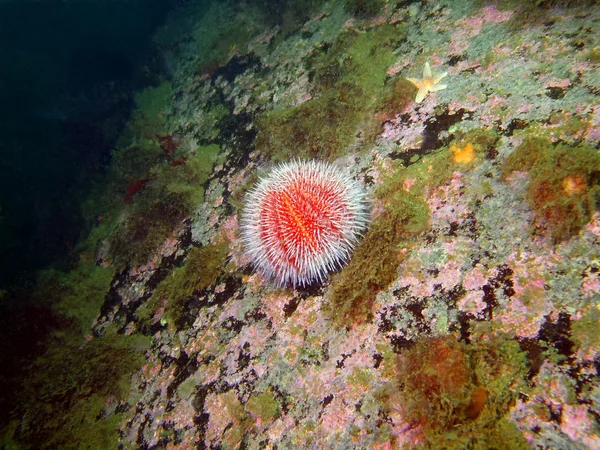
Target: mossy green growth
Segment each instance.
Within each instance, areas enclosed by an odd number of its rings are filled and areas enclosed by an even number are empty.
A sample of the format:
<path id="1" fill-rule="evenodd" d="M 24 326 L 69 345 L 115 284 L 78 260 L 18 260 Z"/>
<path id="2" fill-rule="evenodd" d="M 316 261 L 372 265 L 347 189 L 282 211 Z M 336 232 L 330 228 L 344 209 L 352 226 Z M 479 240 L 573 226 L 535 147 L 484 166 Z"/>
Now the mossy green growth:
<path id="1" fill-rule="evenodd" d="M 529 171 L 537 162 L 542 160 L 546 151 L 553 145 L 545 138 L 532 135 L 527 135 L 523 141 L 511 155 L 506 159 L 502 168 L 504 179 L 515 171 Z"/>
<path id="2" fill-rule="evenodd" d="M 158 144 L 154 139 L 138 139 L 134 144 L 124 146 L 123 148 L 118 148 L 113 152 L 111 164 L 111 170 L 116 173 L 121 179 L 130 180 L 141 179 L 146 178 L 153 168 L 158 165 L 166 162 L 165 154 Z"/>
<path id="3" fill-rule="evenodd" d="M 135 196 L 136 202 L 142 209 L 145 204 L 150 204 L 174 194 L 184 196 L 191 209 L 204 200 L 204 185 L 208 179 L 217 160 L 220 152 L 220 146 L 213 144 L 196 148 L 193 153 L 186 155 L 183 163 L 174 167 L 167 164 L 158 165 L 153 167 L 147 176 L 150 180 L 149 184 Z"/>
<path id="4" fill-rule="evenodd" d="M 580 7 L 581 8 L 590 7 L 596 4 L 596 0 L 532 0 L 528 1 L 516 0 L 492 0 L 499 10 L 509 10 L 514 11 L 510 19 L 509 24 L 510 31 L 517 31 L 522 30 L 526 27 L 536 26 L 557 18 L 556 13 L 552 12 L 553 8 L 557 7 L 564 8 Z M 489 3 L 482 1 L 480 3 L 484 6 Z M 576 13 L 581 11 L 581 9 L 571 12 Z"/>
<path id="5" fill-rule="evenodd" d="M 351 143 L 356 133 L 361 114 L 354 105 L 339 99 L 335 92 L 328 92 L 297 107 L 270 112 L 258 120 L 259 133 L 256 142 L 257 147 L 262 150 L 274 160 L 287 160 L 291 154 L 295 154 L 304 159 L 312 158 L 333 159 L 340 154 L 341 150 Z"/>
<path id="6" fill-rule="evenodd" d="M 597 210 L 600 204 L 600 152 L 584 144 L 575 147 L 562 144 L 553 144 L 548 138 L 525 134 L 524 140 L 505 161 L 503 168 L 503 174 L 505 178 L 515 171 L 527 171 L 529 176 L 527 195 L 528 202 L 536 213 L 538 220 L 538 225 L 545 229 L 555 242 L 563 241 L 577 234 Z"/>
<path id="7" fill-rule="evenodd" d="M 381 11 L 390 0 L 347 0 L 346 5 L 346 9 L 354 16 L 358 18 L 365 19 L 371 18 Z"/>
<path id="8" fill-rule="evenodd" d="M 14 441 L 24 444 L 23 448 L 64 448 L 58 445 L 51 445 L 54 435 L 63 433 L 62 426 L 56 425 L 59 420 L 47 421 L 46 415 L 68 415 L 73 402 L 79 402 L 82 393 L 77 391 L 77 382 L 55 379 L 54 373 L 61 373 L 64 378 L 72 375 L 65 372 L 79 370 L 64 365 L 76 360 L 86 338 L 94 321 L 98 316 L 114 276 L 114 269 L 97 266 L 92 259 L 82 255 L 80 262 L 68 272 L 52 269 L 43 270 L 38 275 L 35 288 L 30 291 L 13 291 L 5 300 L 3 311 L 11 314 L 5 321 L 3 340 L 5 345 L 14 344 L 9 348 L 3 347 L 2 361 L 5 365 L 12 363 L 5 371 L 3 382 L 6 388 L 2 395 L 5 416 L 20 417 L 16 421 Z M 19 299 L 21 311 L 8 303 Z M 41 430 L 29 428 L 29 421 L 34 422 Z M 78 414 L 85 409 L 84 405 L 77 403 Z M 0 434 L 8 432 L 5 428 Z"/>
<path id="9" fill-rule="evenodd" d="M 229 420 L 230 425 L 225 428 L 221 442 L 219 442 L 220 446 L 225 450 L 243 448 L 241 444 L 248 432 L 252 426 L 252 419 L 242 404 L 237 397 L 235 391 L 231 390 L 220 395 L 220 401 L 223 408 L 223 412 Z"/>
<path id="10" fill-rule="evenodd" d="M 247 45 L 248 41 L 252 38 L 252 32 L 246 28 L 240 26 L 236 24 L 230 24 L 230 26 L 222 28 L 220 33 L 211 46 L 204 49 L 205 53 L 196 65 L 196 71 L 200 74 L 210 73 L 226 63 L 231 55 L 237 50 L 241 53 L 246 53 Z"/>
<path id="11" fill-rule="evenodd" d="M 352 385 L 367 391 L 371 384 L 373 379 L 373 372 L 368 368 L 362 368 L 354 367 L 351 373 L 348 377 L 347 381 L 349 385 Z"/>
<path id="12" fill-rule="evenodd" d="M 172 166 L 154 139 L 140 139 L 138 143 L 117 150 L 111 164 L 108 187 L 104 185 L 94 186 L 94 193 L 84 203 L 84 209 L 89 216 L 98 218 L 86 240 L 78 243 L 78 251 L 85 252 L 88 258 L 95 258 L 100 248 L 104 247 L 103 261 L 115 264 L 118 271 L 130 263 L 135 266 L 147 263 L 158 247 L 204 199 L 204 187 L 220 154 L 220 148 L 216 145 L 201 146 L 188 153 L 179 165 Z M 137 181 L 144 181 L 143 186 L 133 194 L 128 193 L 130 184 Z M 123 205 L 128 203 L 127 214 L 123 214 Z"/>
<path id="13" fill-rule="evenodd" d="M 316 54 L 311 64 L 316 70 L 315 81 L 317 89 L 323 91 L 327 89 L 336 89 L 344 99 L 344 89 L 349 86 L 355 87 L 364 97 L 354 99 L 345 97 L 351 101 L 364 100 L 373 105 L 378 99 L 371 97 L 380 94 L 387 77 L 387 69 L 396 61 L 397 57 L 393 52 L 397 44 L 406 39 L 406 28 L 401 25 L 390 25 L 386 24 L 365 32 L 349 31 L 341 35 L 331 48 L 324 52 Z"/>
<path id="14" fill-rule="evenodd" d="M 275 36 L 275 45 L 285 40 L 291 34 L 296 32 L 315 15 L 321 10 L 324 0 L 282 0 L 278 2 L 263 2 L 259 5 L 266 20 L 270 24 L 269 27 L 276 25 L 280 27 L 281 31 Z"/>
<path id="15" fill-rule="evenodd" d="M 483 160 L 490 152 L 493 148 L 498 138 L 497 134 L 491 130 L 479 129 L 476 129 L 465 132 L 457 131 L 455 137 L 450 144 L 449 148 L 452 164 L 448 165 L 448 161 L 442 161 L 447 170 L 457 170 L 463 172 L 472 168 Z M 441 172 L 437 168 L 436 172 Z"/>
<path id="16" fill-rule="evenodd" d="M 92 260 L 83 258 L 69 273 L 54 269 L 43 270 L 38 274 L 35 288 L 31 290 L 9 292 L 3 300 L 3 343 L 1 360 L 5 367 L 3 378 L 4 391 L 0 397 L 3 404 L 3 421 L 11 415 L 20 417 L 28 399 L 21 392 L 30 388 L 29 384 L 39 381 L 36 370 L 43 370 L 43 363 L 34 362 L 36 358 L 41 358 L 45 361 L 61 364 L 51 357 L 49 352 L 60 352 L 62 347 L 78 347 L 87 335 L 94 320 L 99 314 L 114 275 L 113 269 L 96 266 Z M 0 429 L 0 435 L 7 431 Z M 17 307 L 12 302 L 19 302 Z M 40 448 L 36 446 L 28 448 Z"/>
<path id="17" fill-rule="evenodd" d="M 148 87 L 137 93 L 134 97 L 135 107 L 132 113 L 126 129 L 125 136 L 149 139 L 164 133 L 165 119 L 165 115 L 168 110 L 172 92 L 172 87 L 171 83 L 167 81 L 163 81 L 158 86 Z"/>
<path id="18" fill-rule="evenodd" d="M 480 340 L 467 344 L 458 341 L 452 336 L 424 338 L 411 348 L 405 350 L 398 356 L 396 385 L 389 388 L 381 400 L 388 409 L 400 408 L 401 415 L 408 423 L 419 425 L 422 432 L 423 448 L 460 449 L 464 448 L 485 449 L 528 449 L 527 442 L 514 424 L 505 417 L 520 391 L 527 391 L 526 381 L 527 371 L 526 356 L 516 341 L 495 335 L 486 341 Z"/>
<path id="19" fill-rule="evenodd" d="M 250 397 L 245 405 L 245 410 L 254 416 L 260 416 L 263 422 L 267 422 L 279 416 L 280 412 L 280 405 L 275 396 L 271 390 L 267 390 L 259 394 Z"/>
<path id="20" fill-rule="evenodd" d="M 403 39 L 405 35 L 403 28 L 390 25 L 385 25 L 363 33 L 349 32 L 343 34 L 329 50 L 316 56 L 311 64 L 316 70 L 315 80 L 317 92 L 316 97 L 296 107 L 268 112 L 258 119 L 258 133 L 255 145 L 274 159 L 287 159 L 291 153 L 303 158 L 335 159 L 348 146 L 353 143 L 362 126 L 368 128 L 384 89 L 387 68 L 395 61 L 394 44 Z"/>
<path id="21" fill-rule="evenodd" d="M 345 325 L 356 321 L 361 322 L 370 318 L 371 309 L 377 293 L 384 289 L 396 278 L 398 266 L 407 253 L 405 249 L 410 247 L 415 236 L 427 229 L 429 222 L 429 209 L 423 197 L 397 188 L 402 185 L 402 175 L 397 171 L 396 178 L 383 185 L 377 193 L 384 205 L 384 211 L 371 223 L 370 228 L 357 247 L 349 264 L 339 273 L 333 276 L 328 303 L 324 307 L 324 312 L 334 319 L 338 325 Z"/>
<path id="22" fill-rule="evenodd" d="M 467 144 L 471 144 L 473 146 L 477 156 L 481 158 L 486 156 L 489 151 L 494 147 L 499 138 L 497 133 L 488 129 L 479 128 L 466 131 L 457 131 L 454 139 L 449 146 L 455 145 L 462 148 Z"/>
<path id="23" fill-rule="evenodd" d="M 189 399 L 193 395 L 197 385 L 196 381 L 192 377 L 184 381 L 178 386 L 177 391 L 179 398 L 184 400 Z"/>
<path id="24" fill-rule="evenodd" d="M 378 353 L 381 357 L 381 362 L 379 370 L 383 378 L 392 378 L 396 371 L 396 366 L 395 364 L 396 360 L 396 356 L 393 349 L 392 345 L 387 341 L 382 341 L 376 344 L 376 348 Z"/>
<path id="25" fill-rule="evenodd" d="M 116 228 L 110 240 L 113 260 L 117 267 L 122 267 L 129 263 L 135 265 L 145 264 L 163 242 L 181 223 L 184 218 L 190 215 L 194 208 L 204 200 L 204 186 L 218 157 L 220 148 L 216 145 L 208 145 L 197 149 L 183 164 L 174 167 L 168 166 L 155 167 L 152 179 L 146 187 L 136 195 L 132 213 L 121 226 Z"/>
<path id="26" fill-rule="evenodd" d="M 406 169 L 399 169 L 398 174 L 383 185 L 382 189 L 391 192 L 403 190 L 402 181 L 410 180 L 411 187 L 409 191 L 414 194 L 422 195 L 426 189 L 433 189 L 439 186 L 447 184 L 452 178 L 454 172 L 465 172 L 482 161 L 493 148 L 499 137 L 493 131 L 482 129 L 475 129 L 464 132 L 457 131 L 454 138 L 447 147 L 443 147 L 423 157 L 417 156 Z M 471 158 L 459 153 L 468 153 L 470 147 Z"/>
<path id="27" fill-rule="evenodd" d="M 185 321 L 186 303 L 194 294 L 205 289 L 214 284 L 223 272 L 226 263 L 228 248 L 227 243 L 222 243 L 199 247 L 194 247 L 187 256 L 184 266 L 177 268 L 158 285 L 149 301 L 137 310 L 137 315 L 144 324 L 149 325 L 157 309 L 164 303 L 165 309 L 163 316 L 167 323 L 177 328 L 181 328 L 186 325 Z"/>
<path id="28" fill-rule="evenodd" d="M 195 28 L 190 35 L 195 40 L 197 60 L 196 65 L 196 71 L 201 75 L 211 73 L 228 62 L 231 57 L 236 54 L 248 54 L 248 42 L 256 35 L 263 31 L 263 18 L 259 10 L 251 5 L 231 5 L 221 2 L 210 6 L 201 19 L 195 22 Z"/>
<path id="29" fill-rule="evenodd" d="M 110 287 L 115 271 L 111 268 L 104 268 L 96 265 L 92 262 L 81 263 L 71 271 L 66 273 L 50 270 L 42 272 L 38 280 L 38 284 L 43 287 L 43 291 L 47 296 L 55 297 L 57 301 L 52 306 L 53 310 L 71 323 L 72 332 L 77 330 L 76 336 L 82 337 L 88 332 L 98 314 Z"/>
<path id="30" fill-rule="evenodd" d="M 141 367 L 144 361 L 143 354 L 149 347 L 149 339 L 140 335 L 127 336 L 114 334 L 108 334 L 84 343 L 55 342 L 44 354 L 35 361 L 23 389 L 20 405 L 22 419 L 14 437 L 15 441 L 27 448 L 50 449 L 56 448 L 69 449 L 102 449 L 113 448 L 118 439 L 119 426 L 125 414 L 115 412 L 113 408 L 128 392 L 130 374 Z"/>
<path id="31" fill-rule="evenodd" d="M 411 82 L 404 78 L 398 77 L 388 83 L 388 87 L 378 108 L 378 113 L 380 113 L 385 120 L 388 120 L 396 114 L 404 112 L 409 105 L 413 103 L 417 89 Z"/>
<path id="32" fill-rule="evenodd" d="M 585 59 L 590 62 L 594 64 L 600 64 L 600 49 L 596 48 L 588 50 L 585 54 Z"/>
<path id="33" fill-rule="evenodd" d="M 598 323 L 600 323 L 600 310 L 596 307 L 593 306 L 586 310 L 580 320 L 572 322 L 571 327 L 571 338 L 576 345 L 579 351 L 584 355 L 590 356 L 594 354 L 600 346 L 600 327 L 598 327 Z"/>
<path id="34" fill-rule="evenodd" d="M 216 101 L 214 102 L 210 102 L 202 107 L 202 111 L 197 116 L 197 121 L 196 125 L 197 133 L 196 138 L 211 142 L 219 136 L 224 120 L 230 117 L 231 113 L 230 108 L 225 103 Z"/>
<path id="35" fill-rule="evenodd" d="M 191 154 L 187 156 L 184 163 L 175 167 L 167 166 L 163 166 L 159 168 L 155 168 L 154 177 L 148 187 L 138 195 L 142 201 L 147 200 L 152 201 L 163 198 L 175 194 L 184 196 L 186 198 L 190 208 L 193 208 L 204 200 L 204 185 L 210 176 L 213 167 L 218 158 L 220 150 L 219 146 L 215 144 L 199 147 Z"/>
<path id="36" fill-rule="evenodd" d="M 383 124 L 396 116 L 405 112 L 414 104 L 414 100 L 417 90 L 415 86 L 405 78 L 399 77 L 394 78 L 396 79 L 388 80 L 380 96 L 378 97 L 377 104 L 370 118 L 362 124 L 360 137 L 365 146 L 368 146 L 376 141 L 377 137 L 381 134 L 383 128 Z"/>
<path id="37" fill-rule="evenodd" d="M 110 240 L 110 255 L 114 266 L 120 270 L 128 264 L 138 266 L 147 263 L 154 254 L 156 250 L 191 211 L 191 203 L 188 197 L 182 194 L 171 194 L 144 209 L 140 209 L 130 216 L 114 232 Z"/>

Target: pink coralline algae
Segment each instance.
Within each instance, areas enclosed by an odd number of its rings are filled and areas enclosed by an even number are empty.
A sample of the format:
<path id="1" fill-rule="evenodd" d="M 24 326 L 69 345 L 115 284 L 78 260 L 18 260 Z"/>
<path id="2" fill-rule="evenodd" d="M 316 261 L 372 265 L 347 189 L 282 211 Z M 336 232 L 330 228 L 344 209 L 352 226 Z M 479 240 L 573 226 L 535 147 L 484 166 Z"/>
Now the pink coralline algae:
<path id="1" fill-rule="evenodd" d="M 408 151 L 409 149 L 416 148 L 422 143 L 423 135 L 425 128 L 425 122 L 433 116 L 433 110 L 435 102 L 430 94 L 425 100 L 418 109 L 412 109 L 407 112 L 407 117 L 404 118 L 403 111 L 398 111 L 395 117 L 384 123 L 384 129 L 380 136 L 381 139 L 386 142 L 394 142 L 400 146 L 404 151 Z"/>
<path id="2" fill-rule="evenodd" d="M 441 186 L 431 193 L 427 201 L 431 212 L 432 220 L 441 227 L 451 222 L 464 220 L 469 215 L 469 209 L 461 192 L 464 187 L 462 179 L 463 175 L 459 172 L 454 172 L 451 182 L 447 185 Z"/>
<path id="3" fill-rule="evenodd" d="M 515 257 L 514 264 L 510 266 L 512 270 L 512 288 L 515 292 L 498 311 L 496 317 L 503 325 L 503 329 L 508 330 L 523 338 L 535 338 L 546 318 L 554 309 L 552 302 L 547 298 L 543 273 L 544 269 L 540 265 L 539 259 L 533 258 L 528 261 Z"/>
<path id="4" fill-rule="evenodd" d="M 466 291 L 465 295 L 457 303 L 458 308 L 463 312 L 471 315 L 480 319 L 484 319 L 484 312 L 487 306 L 484 300 L 486 294 L 483 288 L 489 285 L 490 281 L 493 277 L 493 274 L 488 274 L 479 268 L 475 268 L 467 273 L 462 280 L 462 286 Z"/>

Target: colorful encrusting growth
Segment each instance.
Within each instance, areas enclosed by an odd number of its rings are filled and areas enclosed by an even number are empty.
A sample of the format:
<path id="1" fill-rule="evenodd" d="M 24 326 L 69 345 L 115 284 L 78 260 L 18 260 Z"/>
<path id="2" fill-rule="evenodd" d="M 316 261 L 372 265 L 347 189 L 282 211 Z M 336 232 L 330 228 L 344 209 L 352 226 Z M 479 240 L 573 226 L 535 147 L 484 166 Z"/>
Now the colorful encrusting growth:
<path id="1" fill-rule="evenodd" d="M 169 65 L 170 78 L 139 93 L 105 179 L 93 187 L 83 208 L 94 220 L 88 237 L 79 244 L 80 263 L 69 271 L 42 273 L 36 293 L 59 328 L 36 355 L 36 374 L 19 374 L 27 388 L 12 400 L 16 409 L 3 435 L 27 448 L 110 448 L 98 435 L 123 448 L 222 449 L 253 448 L 465 449 L 600 448 L 599 310 L 600 306 L 600 117 L 599 96 L 600 9 L 595 2 L 513 1 L 410 2 L 379 0 L 216 3 L 201 11 L 197 2 L 185 2 L 155 37 Z"/>

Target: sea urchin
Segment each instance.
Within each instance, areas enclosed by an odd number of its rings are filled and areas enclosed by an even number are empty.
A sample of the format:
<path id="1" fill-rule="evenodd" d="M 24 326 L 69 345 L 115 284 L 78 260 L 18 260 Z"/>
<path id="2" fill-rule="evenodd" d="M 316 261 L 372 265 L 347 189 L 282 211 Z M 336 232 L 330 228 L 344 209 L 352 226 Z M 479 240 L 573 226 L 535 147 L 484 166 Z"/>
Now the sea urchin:
<path id="1" fill-rule="evenodd" d="M 278 285 L 304 286 L 316 282 L 322 282 L 328 273 L 337 269 L 347 262 L 358 239 L 367 226 L 369 215 L 363 187 L 334 165 L 313 161 L 295 161 L 280 165 L 258 183 L 247 197 L 242 217 L 241 228 L 242 239 L 248 256 L 259 272 Z"/>

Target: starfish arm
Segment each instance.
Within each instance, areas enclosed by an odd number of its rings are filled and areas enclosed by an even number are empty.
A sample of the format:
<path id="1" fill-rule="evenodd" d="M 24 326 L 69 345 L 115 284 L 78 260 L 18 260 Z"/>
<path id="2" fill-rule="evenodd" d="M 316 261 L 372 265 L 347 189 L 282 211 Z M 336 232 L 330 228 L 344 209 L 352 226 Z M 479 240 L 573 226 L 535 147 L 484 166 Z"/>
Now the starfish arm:
<path id="1" fill-rule="evenodd" d="M 447 71 L 438 75 L 433 79 L 433 83 L 436 84 L 448 75 Z"/>
<path id="2" fill-rule="evenodd" d="M 421 83 L 421 80 L 419 80 L 412 78 L 406 78 L 406 80 L 412 83 L 415 87 L 419 88 Z"/>
<path id="3" fill-rule="evenodd" d="M 418 103 L 422 102 L 426 96 L 429 91 L 429 88 L 426 86 L 421 86 L 418 91 L 415 100 L 415 102 Z"/>
<path id="4" fill-rule="evenodd" d="M 435 92 L 446 89 L 447 88 L 447 84 L 438 84 L 431 86 L 429 89 L 430 92 Z"/>
<path id="5" fill-rule="evenodd" d="M 423 79 L 428 79 L 432 78 L 432 74 L 430 66 L 428 62 L 426 62 L 424 66 L 423 73 Z"/>

